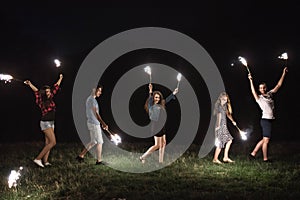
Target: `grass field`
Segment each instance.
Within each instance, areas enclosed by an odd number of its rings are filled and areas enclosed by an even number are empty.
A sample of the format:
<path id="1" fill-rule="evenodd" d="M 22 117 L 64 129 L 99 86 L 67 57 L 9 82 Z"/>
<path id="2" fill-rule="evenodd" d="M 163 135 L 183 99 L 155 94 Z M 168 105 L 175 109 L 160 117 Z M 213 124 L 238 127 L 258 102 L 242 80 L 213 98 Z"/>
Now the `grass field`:
<path id="1" fill-rule="evenodd" d="M 75 158 L 83 146 L 79 143 L 58 143 L 51 153 L 50 158 L 52 166 L 45 168 L 39 168 L 31 161 L 42 147 L 42 143 L 8 144 L 0 144 L 0 157 L 1 161 L 0 174 L 1 181 L 0 194 L 0 199 L 117 199 L 212 199 L 300 199 L 300 152 L 299 142 L 271 142 L 270 147 L 270 153 L 273 163 L 263 163 L 260 153 L 256 161 L 248 161 L 247 155 L 253 144 L 244 145 L 238 144 L 233 144 L 230 154 L 235 163 L 217 165 L 212 163 L 213 150 L 206 158 L 198 159 L 198 145 L 192 145 L 188 151 L 181 157 L 170 165 L 160 170 L 147 173 L 129 173 L 118 171 L 107 166 L 96 166 L 94 157 L 89 154 L 84 163 L 77 163 Z M 20 168 L 20 165 L 24 167 L 18 186 L 9 189 L 7 179 L 11 170 Z M 114 163 L 115 156 L 109 154 L 103 159 Z M 132 144 L 126 144 L 128 149 L 136 152 L 136 146 Z M 157 164 L 155 160 L 149 158 L 148 165 Z M 152 144 L 146 144 L 141 151 L 143 151 Z M 122 158 L 118 158 L 118 163 L 122 164 Z M 137 159 L 135 165 L 142 165 Z"/>

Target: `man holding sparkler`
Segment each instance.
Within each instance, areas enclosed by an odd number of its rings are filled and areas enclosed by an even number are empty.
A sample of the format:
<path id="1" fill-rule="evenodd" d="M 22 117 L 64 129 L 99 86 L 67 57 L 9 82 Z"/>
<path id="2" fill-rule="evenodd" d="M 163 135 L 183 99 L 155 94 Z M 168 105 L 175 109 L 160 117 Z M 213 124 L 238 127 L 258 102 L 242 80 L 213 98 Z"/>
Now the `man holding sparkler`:
<path id="1" fill-rule="evenodd" d="M 256 155 L 256 154 L 260 148 L 262 148 L 263 156 L 263 161 L 266 162 L 271 162 L 268 158 L 268 144 L 271 136 L 272 124 L 273 120 L 275 119 L 273 111 L 274 109 L 274 105 L 273 94 L 276 93 L 281 86 L 288 70 L 287 71 L 287 67 L 285 67 L 282 74 L 280 79 L 277 84 L 274 88 L 267 92 L 267 87 L 265 83 L 263 83 L 259 84 L 259 89 L 260 95 L 257 94 L 254 87 L 252 75 L 249 72 L 248 76 L 250 83 L 251 91 L 256 101 L 260 107 L 262 111 L 262 117 L 260 121 L 260 122 L 262 129 L 263 138 L 258 142 L 253 150 L 249 155 L 249 160 L 254 160 Z"/>
<path id="2" fill-rule="evenodd" d="M 34 92 L 36 98 L 36 102 L 39 107 L 40 107 L 42 114 L 42 116 L 40 122 L 40 126 L 45 135 L 45 145 L 44 147 L 37 157 L 33 160 L 38 166 L 42 167 L 51 165 L 48 161 L 48 156 L 49 158 L 50 151 L 56 144 L 56 139 L 54 131 L 55 112 L 56 106 L 54 101 L 53 100 L 54 95 L 58 92 L 63 76 L 61 73 L 58 80 L 54 85 L 54 88 L 51 90 L 50 86 L 45 85 L 41 90 L 39 90 L 28 80 L 24 81 L 24 83 L 30 87 Z"/>
<path id="3" fill-rule="evenodd" d="M 226 115 L 232 122 L 235 127 L 237 123 L 233 120 L 231 103 L 228 95 L 226 92 L 222 92 L 219 96 L 215 104 L 214 111 L 214 115 L 216 115 L 217 119 L 216 118 L 215 133 L 215 145 L 216 147 L 213 160 L 213 163 L 219 164 L 223 164 L 222 163 L 218 158 L 220 153 L 223 147 L 224 148 L 225 147 L 224 153 L 223 162 L 228 163 L 233 163 L 234 161 L 229 158 L 228 154 L 233 138 L 229 132 L 228 128 L 227 127 L 227 122 Z"/>
<path id="4" fill-rule="evenodd" d="M 90 138 L 91 140 L 76 158 L 77 161 L 80 162 L 84 161 L 84 157 L 87 152 L 95 145 L 97 145 L 96 146 L 97 152 L 96 150 L 97 158 L 96 165 L 105 165 L 105 164 L 102 160 L 102 146 L 103 142 L 102 131 L 100 125 L 101 124 L 104 130 L 108 130 L 108 126 L 102 119 L 99 113 L 99 106 L 97 100 L 95 99 L 101 96 L 103 87 L 99 84 L 96 89 L 93 89 L 92 94 L 87 98 L 86 103 L 86 108 L 87 126 L 90 133 Z"/>
<path id="5" fill-rule="evenodd" d="M 166 99 L 164 99 L 162 94 L 160 91 L 156 91 L 152 92 L 152 85 L 150 82 L 149 87 L 149 97 L 146 102 L 145 105 L 145 109 L 149 115 L 149 117 L 151 121 L 151 134 L 154 135 L 155 144 L 152 146 L 139 158 L 142 163 L 146 162 L 145 161 L 146 156 L 147 156 L 156 150 L 159 149 L 159 163 L 163 163 L 165 144 L 166 146 L 166 141 L 165 128 L 161 127 L 165 110 L 165 104 L 169 102 L 171 99 L 175 99 L 175 95 L 179 92 L 177 87 Z"/>

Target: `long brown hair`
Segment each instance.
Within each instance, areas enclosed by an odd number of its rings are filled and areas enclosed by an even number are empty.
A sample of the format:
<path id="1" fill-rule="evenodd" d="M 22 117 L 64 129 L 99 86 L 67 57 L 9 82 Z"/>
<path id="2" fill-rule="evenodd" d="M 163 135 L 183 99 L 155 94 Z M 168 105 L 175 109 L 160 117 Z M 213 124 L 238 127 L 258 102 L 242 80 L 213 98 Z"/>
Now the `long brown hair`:
<path id="1" fill-rule="evenodd" d="M 161 107 L 165 109 L 165 99 L 163 97 L 162 93 L 159 91 L 154 91 L 152 96 L 154 99 L 154 97 L 157 93 L 160 97 L 160 101 L 158 103 Z M 151 96 L 149 96 L 146 101 L 144 106 L 144 110 L 145 109 L 147 113 L 149 113 L 149 109 L 148 104 L 150 97 Z"/>

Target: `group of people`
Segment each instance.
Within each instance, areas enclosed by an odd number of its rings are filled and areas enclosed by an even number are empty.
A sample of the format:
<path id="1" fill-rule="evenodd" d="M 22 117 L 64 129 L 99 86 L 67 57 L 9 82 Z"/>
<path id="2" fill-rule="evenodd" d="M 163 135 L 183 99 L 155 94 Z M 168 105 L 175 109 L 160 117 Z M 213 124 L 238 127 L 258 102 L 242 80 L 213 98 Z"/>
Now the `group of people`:
<path id="1" fill-rule="evenodd" d="M 28 80 L 23 82 L 33 90 L 35 95 L 36 103 L 40 108 L 42 113 L 40 121 L 40 127 L 45 136 L 45 145 L 39 154 L 33 161 L 40 167 L 50 166 L 48 159 L 51 150 L 56 144 L 56 140 L 54 130 L 55 114 L 56 106 L 53 98 L 57 93 L 63 78 L 61 73 L 57 82 L 51 87 L 47 85 L 42 87 L 40 90 L 36 87 Z M 146 101 L 144 107 L 149 116 L 151 133 L 154 137 L 154 144 L 138 159 L 145 164 L 146 157 L 158 149 L 159 153 L 159 163 L 163 163 L 164 159 L 164 152 L 166 144 L 166 130 L 164 126 L 165 108 L 166 104 L 173 99 L 178 92 L 178 87 L 165 99 L 160 91 L 153 91 L 153 86 L 149 83 L 149 96 Z M 287 72 L 287 67 L 285 67 L 280 79 L 275 87 L 268 91 L 265 83 L 259 84 L 259 96 L 256 92 L 252 76 L 249 72 L 248 77 L 250 83 L 251 91 L 256 101 L 262 110 L 261 125 L 263 138 L 258 142 L 253 150 L 249 155 L 249 159 L 253 160 L 260 149 L 262 149 L 264 162 L 269 162 L 267 150 L 269 141 L 271 137 L 272 122 L 275 118 L 273 113 L 274 107 L 273 94 L 276 93 L 281 86 Z M 235 162 L 229 156 L 229 152 L 233 138 L 227 127 L 227 117 L 235 126 L 236 123 L 232 116 L 232 108 L 229 96 L 226 92 L 222 92 L 219 96 L 215 104 L 214 113 L 216 117 L 215 133 L 216 145 L 213 162 L 218 164 Z M 103 86 L 98 85 L 92 92 L 86 101 L 86 109 L 87 125 L 90 135 L 90 141 L 83 149 L 75 159 L 82 163 L 86 154 L 90 149 L 96 145 L 96 150 L 97 158 L 96 165 L 107 165 L 102 159 L 102 143 L 103 145 L 102 129 L 108 130 L 108 126 L 104 121 L 99 113 L 99 106 L 96 99 L 102 94 Z M 223 163 L 218 158 L 223 148 L 224 148 Z"/>

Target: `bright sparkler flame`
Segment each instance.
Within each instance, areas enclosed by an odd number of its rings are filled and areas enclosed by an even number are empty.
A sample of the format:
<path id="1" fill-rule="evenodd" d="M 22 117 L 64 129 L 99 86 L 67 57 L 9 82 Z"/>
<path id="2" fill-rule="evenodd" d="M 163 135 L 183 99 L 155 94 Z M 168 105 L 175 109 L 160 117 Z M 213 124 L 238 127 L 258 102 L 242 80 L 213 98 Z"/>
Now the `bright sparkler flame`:
<path id="1" fill-rule="evenodd" d="M 146 66 L 144 69 L 144 70 L 147 74 L 151 75 L 151 70 L 150 66 Z"/>
<path id="2" fill-rule="evenodd" d="M 115 135 L 111 134 L 111 141 L 112 141 L 116 144 L 114 145 L 119 145 L 117 144 L 121 143 L 121 137 L 117 134 L 113 134 Z"/>
<path id="3" fill-rule="evenodd" d="M 280 59 L 287 60 L 288 58 L 288 54 L 286 52 L 284 53 L 277 57 Z"/>
<path id="4" fill-rule="evenodd" d="M 55 59 L 54 62 L 56 65 L 56 67 L 60 67 L 61 65 L 61 61 L 57 59 Z"/>
<path id="5" fill-rule="evenodd" d="M 21 174 L 20 172 L 23 168 L 24 167 L 20 167 L 18 171 L 14 170 L 11 170 L 11 172 L 8 178 L 8 185 L 10 189 L 13 185 L 16 189 L 17 185 L 17 180 L 20 178 Z"/>
<path id="6" fill-rule="evenodd" d="M 0 79 L 1 81 L 4 80 L 6 84 L 6 82 L 12 82 L 10 81 L 14 78 L 10 75 L 8 74 L 0 74 Z"/>
<path id="7" fill-rule="evenodd" d="M 181 81 L 182 75 L 183 74 L 179 73 L 178 72 L 177 79 L 178 82 Z"/>
<path id="8" fill-rule="evenodd" d="M 243 131 L 239 131 L 239 132 L 241 136 L 242 140 L 247 140 L 247 132 Z"/>
<path id="9" fill-rule="evenodd" d="M 241 63 L 245 66 L 247 66 L 247 62 L 245 58 L 240 56 L 238 58 Z"/>

